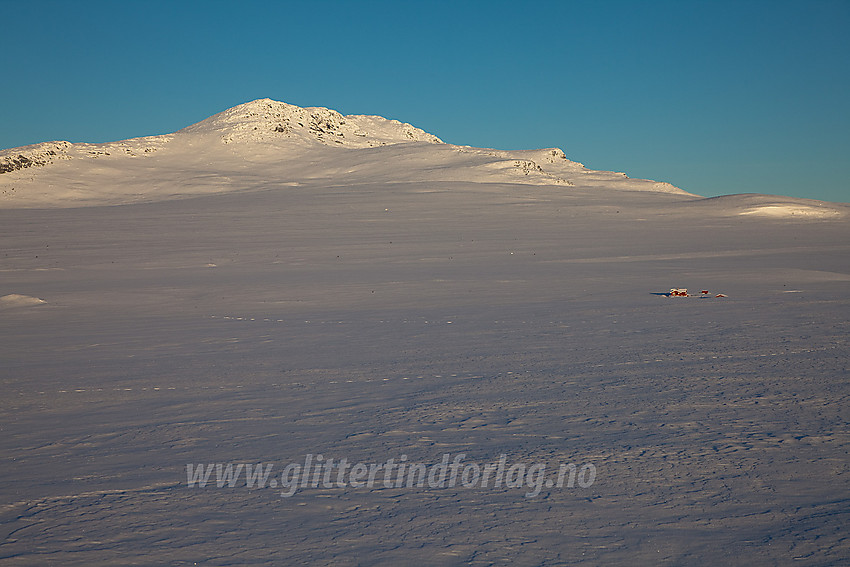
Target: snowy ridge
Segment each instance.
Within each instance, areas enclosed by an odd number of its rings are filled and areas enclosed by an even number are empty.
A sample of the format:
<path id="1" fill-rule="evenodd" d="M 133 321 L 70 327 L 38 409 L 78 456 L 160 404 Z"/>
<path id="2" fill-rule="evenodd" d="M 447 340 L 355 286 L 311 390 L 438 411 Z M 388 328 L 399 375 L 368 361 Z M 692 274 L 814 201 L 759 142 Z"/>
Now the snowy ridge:
<path id="1" fill-rule="evenodd" d="M 516 177 L 523 176 L 527 178 L 524 182 L 545 185 L 553 184 L 571 186 L 608 188 L 621 190 L 661 192 L 682 195 L 691 195 L 669 183 L 650 180 L 628 178 L 626 173 L 590 170 L 580 163 L 568 159 L 561 148 L 550 148 L 531 150 L 502 150 L 462 147 L 458 151 L 484 156 L 491 156 L 498 159 L 487 167 Z"/>
<path id="2" fill-rule="evenodd" d="M 100 144 L 78 143 L 73 143 L 66 141 L 57 141 L 47 142 L 0 151 L 0 174 L 8 173 L 33 167 L 42 167 L 50 165 L 60 160 L 69 160 L 83 158 L 95 158 L 116 155 L 138 156 L 156 152 L 172 139 L 173 135 L 161 135 L 144 137 Z"/>
<path id="3" fill-rule="evenodd" d="M 0 174 L 32 167 L 44 166 L 52 163 L 57 159 L 70 159 L 67 150 L 73 145 L 69 142 L 63 141 L 55 141 L 20 147 L 0 152 Z"/>

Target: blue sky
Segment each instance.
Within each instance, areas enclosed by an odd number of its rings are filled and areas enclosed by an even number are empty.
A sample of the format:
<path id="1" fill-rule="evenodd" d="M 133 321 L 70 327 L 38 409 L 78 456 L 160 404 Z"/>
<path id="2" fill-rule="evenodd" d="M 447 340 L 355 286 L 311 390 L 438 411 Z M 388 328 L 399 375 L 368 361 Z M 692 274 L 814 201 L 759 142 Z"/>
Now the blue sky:
<path id="1" fill-rule="evenodd" d="M 850 0 L 693 1 L 385 2 L 62 1 L 25 2 L 0 0 L 6 18 L 0 40 L 4 63 L 0 83 L 0 149 L 55 139 L 96 142 L 171 132 L 239 103 L 266 97 L 303 106 L 326 106 L 347 114 L 376 114 L 409 122 L 451 143 L 505 149 L 561 147 L 568 157 L 595 169 L 624 171 L 631 176 L 662 180 L 701 195 L 755 192 L 850 202 L 850 52 Z"/>

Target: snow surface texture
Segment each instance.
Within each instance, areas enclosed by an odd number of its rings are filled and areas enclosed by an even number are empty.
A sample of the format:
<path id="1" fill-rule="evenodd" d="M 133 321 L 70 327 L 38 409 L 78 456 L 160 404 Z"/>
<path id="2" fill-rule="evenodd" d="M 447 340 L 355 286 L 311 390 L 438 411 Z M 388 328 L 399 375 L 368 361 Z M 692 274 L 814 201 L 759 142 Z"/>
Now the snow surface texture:
<path id="1" fill-rule="evenodd" d="M 358 147 L 347 147 L 297 121 L 277 102 L 266 115 L 248 105 L 219 115 L 235 121 L 231 132 L 217 117 L 169 136 L 94 146 L 43 145 L 53 162 L 4 173 L 1 179 L 32 179 L 0 209 L 0 361 L 3 475 L 0 484 L 0 565 L 174 564 L 179 565 L 491 565 L 837 565 L 850 563 L 850 383 L 847 370 L 850 303 L 850 234 L 843 205 L 758 195 L 703 199 L 677 191 L 634 191 L 653 184 L 587 170 L 553 150 L 506 152 L 449 146 L 401 124 L 343 117 Z M 306 488 L 285 499 L 273 488 L 187 487 L 186 464 L 274 463 L 274 475 L 309 454 L 372 464 L 407 455 L 410 462 L 437 463 L 444 454 L 466 453 L 465 463 L 491 463 L 504 453 L 511 463 L 593 463 L 599 473 L 590 488 L 545 488 L 534 499 L 515 488 Z M 258 142 L 241 124 L 251 113 L 292 130 Z M 727 298 L 694 301 L 663 296 L 674 286 L 725 293 Z M 423 139 L 388 143 L 408 132 Z"/>

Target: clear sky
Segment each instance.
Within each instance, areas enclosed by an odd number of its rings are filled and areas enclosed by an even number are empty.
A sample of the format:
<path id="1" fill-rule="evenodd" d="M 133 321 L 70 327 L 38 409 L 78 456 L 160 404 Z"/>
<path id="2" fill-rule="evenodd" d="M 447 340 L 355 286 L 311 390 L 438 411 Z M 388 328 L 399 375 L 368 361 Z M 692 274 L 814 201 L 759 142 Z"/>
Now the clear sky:
<path id="1" fill-rule="evenodd" d="M 99 142 L 171 132 L 240 103 L 266 97 L 302 106 L 325 106 L 347 114 L 376 114 L 409 122 L 451 143 L 505 149 L 561 147 L 569 157 L 594 169 L 624 171 L 630 176 L 666 181 L 700 195 L 754 192 L 850 202 L 850 0 L 622 1 L 356 1 L 274 2 L 240 1 L 0 0 L 4 20 L 0 34 L 0 149 L 51 140 Z"/>

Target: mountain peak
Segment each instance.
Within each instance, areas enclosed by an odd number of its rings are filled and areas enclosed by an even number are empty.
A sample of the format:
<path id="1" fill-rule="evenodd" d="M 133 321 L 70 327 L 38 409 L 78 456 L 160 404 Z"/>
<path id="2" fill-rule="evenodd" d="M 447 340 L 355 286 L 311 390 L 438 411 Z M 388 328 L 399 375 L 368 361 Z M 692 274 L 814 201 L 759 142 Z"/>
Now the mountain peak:
<path id="1" fill-rule="evenodd" d="M 311 107 L 305 108 L 265 98 L 238 105 L 182 130 L 178 133 L 208 134 L 216 133 L 225 144 L 252 141 L 266 142 L 290 140 L 302 143 L 361 148 L 409 142 L 444 143 L 439 138 L 409 124 L 376 116 L 344 115 L 334 110 L 322 107 Z"/>

